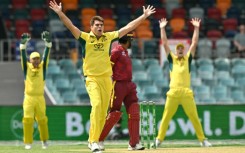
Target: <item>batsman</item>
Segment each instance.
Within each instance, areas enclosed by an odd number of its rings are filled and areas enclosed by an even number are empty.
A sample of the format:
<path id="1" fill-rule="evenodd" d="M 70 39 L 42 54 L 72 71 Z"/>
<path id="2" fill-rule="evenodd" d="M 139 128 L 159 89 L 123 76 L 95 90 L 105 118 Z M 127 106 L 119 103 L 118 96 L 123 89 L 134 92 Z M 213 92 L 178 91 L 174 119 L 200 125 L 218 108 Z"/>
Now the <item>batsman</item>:
<path id="1" fill-rule="evenodd" d="M 25 85 L 24 96 L 23 109 L 24 113 L 22 123 L 23 121 L 23 130 L 25 149 L 31 149 L 33 141 L 34 119 L 38 122 L 38 129 L 40 134 L 40 138 L 42 142 L 42 148 L 45 149 L 48 147 L 47 141 L 49 137 L 48 128 L 48 119 L 46 115 L 46 105 L 44 95 L 45 78 L 49 60 L 49 56 L 50 50 L 52 45 L 49 32 L 45 31 L 40 35 L 45 42 L 45 47 L 43 55 L 42 60 L 40 60 L 40 54 L 37 52 L 32 52 L 29 57 L 29 62 L 27 59 L 26 49 L 28 41 L 31 39 L 30 35 L 27 33 L 23 33 L 21 37 L 20 48 L 22 69 L 24 74 L 24 81 Z"/>
<path id="2" fill-rule="evenodd" d="M 107 117 L 106 122 L 103 129 L 99 139 L 99 143 L 104 151 L 104 147 L 103 142 L 110 131 L 115 124 L 120 120 L 122 113 L 120 111 L 123 101 L 128 115 L 128 127 L 130 139 L 129 141 L 128 150 L 144 150 L 145 148 L 139 142 L 139 123 L 140 117 L 138 100 L 137 95 L 136 86 L 134 82 L 132 82 L 132 65 L 130 57 L 129 57 L 127 49 L 131 47 L 131 41 L 133 37 L 133 33 L 129 33 L 119 39 L 119 43 L 112 51 L 111 57 L 111 61 L 113 66 L 113 85 L 114 89 L 112 93 L 111 101 L 110 106 L 110 110 Z"/>

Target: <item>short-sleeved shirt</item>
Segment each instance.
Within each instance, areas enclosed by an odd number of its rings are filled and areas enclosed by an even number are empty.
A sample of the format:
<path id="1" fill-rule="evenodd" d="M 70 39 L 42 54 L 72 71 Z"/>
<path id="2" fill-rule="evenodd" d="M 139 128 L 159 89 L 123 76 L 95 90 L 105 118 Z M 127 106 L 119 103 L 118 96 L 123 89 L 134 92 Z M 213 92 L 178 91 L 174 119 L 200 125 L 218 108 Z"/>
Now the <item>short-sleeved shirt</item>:
<path id="1" fill-rule="evenodd" d="M 190 50 L 183 58 L 179 59 L 178 58 L 178 57 L 171 52 L 169 53 L 168 57 L 170 72 L 170 88 L 177 88 L 181 87 L 186 88 L 190 88 L 191 66 L 192 56 L 190 52 Z"/>
<path id="2" fill-rule="evenodd" d="M 112 69 L 110 59 L 111 48 L 111 44 L 115 41 L 118 40 L 119 35 L 119 31 L 112 31 L 114 32 L 109 32 L 103 33 L 101 37 L 98 40 L 95 35 L 91 32 L 90 33 L 82 32 L 78 40 L 81 44 L 83 53 L 82 52 L 83 60 L 83 71 L 85 76 L 112 76 Z"/>
<path id="3" fill-rule="evenodd" d="M 120 45 L 118 45 L 112 50 L 111 57 L 111 61 L 113 65 L 113 80 L 120 81 L 131 81 L 132 79 L 132 65 L 131 60 L 128 54 L 128 51 Z"/>
<path id="4" fill-rule="evenodd" d="M 234 40 L 235 40 L 241 44 L 243 46 L 245 46 L 245 34 L 240 34 L 240 33 L 236 35 L 235 34 Z"/>
<path id="5" fill-rule="evenodd" d="M 24 73 L 25 85 L 25 94 L 32 96 L 43 96 L 44 94 L 45 79 L 47 67 L 48 67 L 50 48 L 45 47 L 44 54 L 41 62 L 38 66 L 38 68 L 34 68 L 32 64 L 33 63 L 28 62 L 27 59 L 26 52 L 23 48 L 23 50 L 21 50 L 21 59 L 22 69 Z"/>

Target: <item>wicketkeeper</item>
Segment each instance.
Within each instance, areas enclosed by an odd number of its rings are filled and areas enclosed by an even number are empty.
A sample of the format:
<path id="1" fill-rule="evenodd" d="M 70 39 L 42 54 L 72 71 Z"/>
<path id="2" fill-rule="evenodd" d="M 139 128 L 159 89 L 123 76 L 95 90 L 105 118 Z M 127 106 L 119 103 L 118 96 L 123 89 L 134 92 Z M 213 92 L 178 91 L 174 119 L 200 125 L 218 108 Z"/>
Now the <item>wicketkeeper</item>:
<path id="1" fill-rule="evenodd" d="M 45 41 L 45 49 L 43 55 L 42 60 L 40 60 L 40 54 L 37 52 L 32 52 L 29 57 L 29 62 L 27 59 L 26 49 L 27 43 L 31 38 L 28 33 L 23 33 L 21 37 L 20 48 L 22 69 L 24 74 L 25 89 L 24 93 L 23 112 L 24 110 L 23 118 L 22 123 L 23 121 L 23 129 L 25 149 L 31 149 L 33 141 L 34 119 L 38 122 L 38 129 L 40 134 L 40 138 L 42 142 L 42 148 L 45 149 L 48 147 L 47 141 L 49 137 L 48 128 L 48 119 L 46 115 L 46 105 L 44 95 L 45 78 L 48 65 L 49 57 L 50 50 L 52 45 L 50 36 L 49 32 L 45 31 L 41 34 L 41 38 Z"/>

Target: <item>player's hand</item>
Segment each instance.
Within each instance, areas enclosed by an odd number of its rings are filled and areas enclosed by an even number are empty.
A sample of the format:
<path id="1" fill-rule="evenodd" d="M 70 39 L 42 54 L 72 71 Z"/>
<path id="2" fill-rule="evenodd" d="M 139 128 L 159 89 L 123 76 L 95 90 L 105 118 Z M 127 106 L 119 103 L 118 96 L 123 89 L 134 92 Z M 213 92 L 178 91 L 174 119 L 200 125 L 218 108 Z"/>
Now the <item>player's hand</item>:
<path id="1" fill-rule="evenodd" d="M 239 45 L 238 47 L 238 51 L 243 51 L 245 48 L 243 46 Z"/>
<path id="2" fill-rule="evenodd" d="M 148 5 L 146 9 L 144 5 L 143 8 L 143 14 L 147 17 L 156 12 L 154 7 L 150 5 Z"/>
<path id="3" fill-rule="evenodd" d="M 201 19 L 197 18 L 192 18 L 192 20 L 190 21 L 194 27 L 195 27 L 199 28 L 200 26 Z"/>
<path id="4" fill-rule="evenodd" d="M 62 11 L 62 5 L 60 1 L 59 5 L 57 4 L 55 0 L 52 0 L 49 2 L 49 6 L 54 12 L 58 13 Z"/>
<path id="5" fill-rule="evenodd" d="M 26 44 L 31 38 L 30 34 L 28 33 L 24 33 L 21 35 L 21 39 L 20 43 L 22 44 Z"/>
<path id="6" fill-rule="evenodd" d="M 52 42 L 51 41 L 51 37 L 49 32 L 47 31 L 43 31 L 41 35 L 42 40 L 43 40 L 48 43 Z"/>
<path id="7" fill-rule="evenodd" d="M 43 31 L 41 35 L 41 37 L 45 42 L 45 46 L 51 48 L 52 47 L 51 36 L 49 32 L 47 31 Z"/>
<path id="8" fill-rule="evenodd" d="M 167 18 L 163 18 L 159 20 L 159 26 L 160 28 L 164 28 L 166 26 L 168 21 L 165 19 Z"/>

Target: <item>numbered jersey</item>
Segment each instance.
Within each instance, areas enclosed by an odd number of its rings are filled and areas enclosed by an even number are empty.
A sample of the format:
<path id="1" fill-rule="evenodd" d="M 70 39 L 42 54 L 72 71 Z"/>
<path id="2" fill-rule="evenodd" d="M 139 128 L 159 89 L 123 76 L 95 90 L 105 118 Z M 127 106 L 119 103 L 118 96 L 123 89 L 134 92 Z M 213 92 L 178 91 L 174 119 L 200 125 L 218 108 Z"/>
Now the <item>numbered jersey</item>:
<path id="1" fill-rule="evenodd" d="M 33 96 L 40 96 L 44 95 L 44 91 L 45 79 L 46 71 L 48 64 L 48 58 L 50 50 L 51 49 L 46 47 L 44 53 L 43 58 L 41 62 L 38 67 L 39 68 L 34 68 L 32 64 L 31 63 L 27 61 L 26 51 L 24 50 L 25 49 L 21 50 L 21 59 L 22 69 L 24 73 L 25 87 L 25 94 Z"/>

